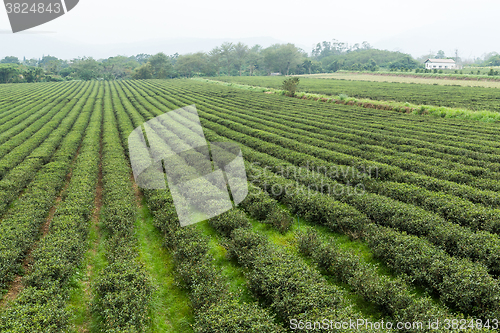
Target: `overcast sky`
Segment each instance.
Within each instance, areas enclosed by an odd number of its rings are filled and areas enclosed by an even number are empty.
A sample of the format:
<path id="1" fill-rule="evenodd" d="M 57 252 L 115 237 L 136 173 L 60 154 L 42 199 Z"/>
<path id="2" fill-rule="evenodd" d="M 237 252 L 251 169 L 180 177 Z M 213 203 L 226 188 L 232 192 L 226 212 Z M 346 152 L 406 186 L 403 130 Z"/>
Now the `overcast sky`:
<path id="1" fill-rule="evenodd" d="M 196 42 L 193 38 L 219 41 L 226 39 L 236 40 L 241 39 L 252 41 L 256 38 L 268 38 L 263 40 L 295 43 L 309 52 L 314 44 L 321 41 L 335 39 L 353 44 L 365 41 L 382 49 L 397 50 L 417 56 L 441 49 L 450 57 L 457 48 L 461 56 L 466 58 L 493 51 L 500 52 L 499 24 L 500 2 L 483 0 L 469 1 L 398 1 L 394 0 L 372 1 L 360 0 L 338 1 L 297 0 L 281 1 L 256 0 L 242 2 L 231 0 L 193 0 L 184 2 L 176 1 L 143 0 L 139 1 L 123 0 L 80 0 L 79 4 L 71 11 L 62 17 L 23 33 L 12 34 L 5 9 L 0 8 L 0 58 L 9 55 L 36 57 L 49 53 L 62 57 L 90 56 L 101 57 L 112 51 L 132 54 L 144 52 L 140 48 L 157 42 L 161 51 L 170 42 L 178 45 L 182 40 Z M 196 47 L 192 48 L 178 46 L 180 53 L 196 51 Z M 98 49 L 107 50 L 96 55 Z M 199 50 L 209 47 L 200 45 Z M 89 54 L 81 54 L 85 49 Z"/>

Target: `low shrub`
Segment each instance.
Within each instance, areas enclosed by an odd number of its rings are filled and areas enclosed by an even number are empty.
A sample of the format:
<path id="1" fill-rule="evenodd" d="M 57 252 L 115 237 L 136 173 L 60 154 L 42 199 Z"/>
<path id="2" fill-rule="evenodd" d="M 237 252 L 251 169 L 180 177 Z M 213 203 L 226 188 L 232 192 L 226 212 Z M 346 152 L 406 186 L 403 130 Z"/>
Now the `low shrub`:
<path id="1" fill-rule="evenodd" d="M 286 331 L 274 322 L 274 318 L 266 311 L 254 304 L 240 303 L 237 300 L 233 299 L 227 301 L 216 303 L 201 314 L 196 317 L 196 323 L 193 330 L 197 333 L 230 333 L 234 332 L 263 333 L 280 333 Z"/>
<path id="2" fill-rule="evenodd" d="M 267 223 L 273 226 L 273 228 L 283 234 L 287 232 L 293 223 L 293 219 L 290 215 L 289 212 L 282 208 L 277 206 L 269 213 L 265 221 Z"/>
<path id="3" fill-rule="evenodd" d="M 148 326 L 149 319 L 148 314 L 149 304 L 152 298 L 152 294 L 154 290 L 152 283 L 142 266 L 132 261 L 130 262 L 118 261 L 106 266 L 94 285 L 94 289 L 96 297 L 91 307 L 94 314 L 102 318 L 101 332 L 116 332 L 117 329 L 121 331 L 143 331 L 143 328 Z"/>

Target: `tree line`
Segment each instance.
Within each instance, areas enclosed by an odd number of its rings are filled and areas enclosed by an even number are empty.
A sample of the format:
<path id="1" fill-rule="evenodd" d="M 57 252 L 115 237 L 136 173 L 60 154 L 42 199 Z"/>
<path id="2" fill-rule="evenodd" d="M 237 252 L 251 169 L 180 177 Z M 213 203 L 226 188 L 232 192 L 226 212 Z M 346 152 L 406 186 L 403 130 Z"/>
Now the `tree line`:
<path id="1" fill-rule="evenodd" d="M 339 70 L 368 71 L 376 71 L 380 68 L 393 69 L 413 69 L 422 67 L 422 60 L 400 52 L 374 49 L 368 42 L 351 45 L 335 40 L 324 41 L 315 45 L 309 54 L 293 44 L 275 44 L 267 48 L 257 45 L 250 47 L 242 43 L 225 42 L 209 51 L 181 55 L 177 53 L 170 55 L 159 53 L 154 55 L 140 54 L 133 56 L 117 56 L 97 60 L 91 57 L 87 57 L 65 60 L 50 55 L 37 59 L 19 59 L 10 55 L 0 61 L 0 83 L 34 82 L 49 81 L 80 80 L 160 79 L 200 76 L 238 76 L 308 74 L 334 72 Z M 486 65 L 500 65 L 500 57 L 495 52 L 490 58 L 484 60 Z M 436 56 L 445 56 L 441 50 Z"/>

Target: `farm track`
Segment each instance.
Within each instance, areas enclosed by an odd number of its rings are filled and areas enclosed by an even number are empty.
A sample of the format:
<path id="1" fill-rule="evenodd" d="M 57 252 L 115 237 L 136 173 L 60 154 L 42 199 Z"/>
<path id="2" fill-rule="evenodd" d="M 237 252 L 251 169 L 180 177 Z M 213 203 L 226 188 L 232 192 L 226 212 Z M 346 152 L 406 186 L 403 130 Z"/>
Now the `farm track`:
<path id="1" fill-rule="evenodd" d="M 469 77 L 461 74 L 457 77 L 452 74 L 426 74 L 422 75 L 414 73 L 396 73 L 392 72 L 384 73 L 373 72 L 368 73 L 350 72 L 341 72 L 343 73 L 325 74 L 300 75 L 299 77 L 302 77 L 316 79 L 331 79 L 357 81 L 384 82 L 389 82 L 410 84 L 414 83 L 435 85 L 436 84 L 450 86 L 482 87 L 487 88 L 496 88 L 500 87 L 500 80 L 486 76 L 480 77 Z"/>
<path id="2" fill-rule="evenodd" d="M 163 247 L 164 237 L 153 224 L 149 209 L 142 204 L 145 198 L 131 174 L 130 177 L 140 214 L 135 226 L 139 244 L 139 258 L 144 264 L 156 287 L 151 304 L 152 309 L 151 318 L 151 329 L 158 332 L 173 331 L 192 332 L 192 327 L 188 324 L 192 322 L 192 310 L 185 291 L 175 284 L 176 277 L 173 268 L 172 254 Z M 116 85 L 111 84 L 110 88 L 123 149 L 128 157 L 128 135 L 133 128 L 142 122 L 129 111 L 122 103 L 126 100 L 119 98 Z M 136 125 L 132 124 L 133 120 Z"/>
<path id="3" fill-rule="evenodd" d="M 84 271 L 84 276 L 81 281 L 83 290 L 83 296 L 79 301 L 83 300 L 83 304 L 79 304 L 86 317 L 85 320 L 74 325 L 77 332 L 81 333 L 85 333 L 89 332 L 92 325 L 91 305 L 93 300 L 93 296 L 91 283 L 95 278 L 97 267 L 95 267 L 95 262 L 102 237 L 102 233 L 99 226 L 103 204 L 103 182 L 102 159 L 103 146 L 102 135 L 102 129 L 99 134 L 99 152 L 98 173 L 91 218 L 90 227 L 95 238 L 87 250 L 87 255 L 88 261 Z M 103 125 L 101 120 L 101 130 Z"/>

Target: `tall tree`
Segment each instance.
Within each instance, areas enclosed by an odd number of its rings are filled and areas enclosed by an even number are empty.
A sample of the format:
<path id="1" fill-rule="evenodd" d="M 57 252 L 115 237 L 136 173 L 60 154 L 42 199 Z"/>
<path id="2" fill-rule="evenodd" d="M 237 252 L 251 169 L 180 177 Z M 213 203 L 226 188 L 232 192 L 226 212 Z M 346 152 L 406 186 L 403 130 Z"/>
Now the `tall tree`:
<path id="1" fill-rule="evenodd" d="M 173 67 L 170 61 L 170 58 L 165 55 L 165 54 L 161 52 L 155 55 L 154 55 L 149 58 L 148 63 L 151 65 L 153 78 L 158 79 L 165 79 L 169 77 L 173 72 Z"/>
<path id="2" fill-rule="evenodd" d="M 6 56 L 4 59 L 0 60 L 0 63 L 19 64 L 20 62 L 18 58 L 14 56 Z"/>
<path id="3" fill-rule="evenodd" d="M 98 62 L 91 57 L 83 57 L 85 58 L 74 59 L 72 62 L 72 66 L 75 70 L 76 76 L 83 80 L 93 80 L 98 78 L 100 73 L 100 67 Z"/>
<path id="4" fill-rule="evenodd" d="M 151 55 L 142 53 L 132 57 L 141 65 L 147 63 L 148 59 L 152 56 Z"/>
<path id="5" fill-rule="evenodd" d="M 34 59 L 26 59 L 23 61 L 23 65 L 27 66 L 31 66 L 34 67 L 38 66 L 38 60 Z"/>
<path id="6" fill-rule="evenodd" d="M 132 73 L 132 78 L 135 79 L 150 79 L 153 77 L 152 72 L 152 66 L 149 64 L 151 63 L 146 63 L 140 66 L 135 69 L 133 75 Z"/>
<path id="7" fill-rule="evenodd" d="M 220 72 L 222 57 L 222 50 L 218 47 L 216 47 L 210 51 L 208 55 L 209 55 L 209 62 L 212 67 L 213 67 L 217 74 L 217 76 L 220 76 Z"/>
<path id="8" fill-rule="evenodd" d="M 38 82 L 42 80 L 43 74 L 43 69 L 39 67 L 34 67 L 27 69 L 24 74 L 24 76 L 27 82 L 31 83 L 32 82 Z"/>
<path id="9" fill-rule="evenodd" d="M 305 59 L 302 65 L 306 71 L 310 74 L 311 74 L 312 62 L 310 59 Z"/>
<path id="10" fill-rule="evenodd" d="M 140 65 L 135 59 L 135 57 L 115 56 L 117 57 L 111 57 L 102 61 L 102 70 L 104 79 L 109 80 L 113 80 L 122 79 L 130 76 L 134 72 L 132 71 Z"/>
<path id="11" fill-rule="evenodd" d="M 0 82 L 3 83 L 11 83 L 14 78 L 20 74 L 19 66 L 15 65 L 17 64 L 7 63 L 9 64 L 0 65 Z"/>
<path id="12" fill-rule="evenodd" d="M 184 55 L 179 56 L 176 63 L 176 70 L 181 74 L 186 77 L 190 77 L 198 73 L 203 75 L 207 69 L 208 65 L 208 59 L 206 54 L 202 52 L 197 53 Z"/>
<path id="13" fill-rule="evenodd" d="M 283 74 L 288 75 L 291 68 L 296 68 L 296 66 L 300 64 L 303 56 L 301 50 L 294 45 L 289 43 L 290 44 L 275 44 L 267 48 L 263 51 L 264 55 L 264 61 L 268 70 L 268 74 L 272 71 L 277 71 Z"/>
<path id="14" fill-rule="evenodd" d="M 242 74 L 242 68 L 243 64 L 245 61 L 248 54 L 249 50 L 248 46 L 240 42 L 234 46 L 235 61 L 235 65 L 237 66 L 239 72 L 239 76 L 243 75 Z"/>
<path id="15" fill-rule="evenodd" d="M 234 52 L 234 47 L 233 43 L 229 42 L 224 42 L 221 46 L 221 52 L 222 56 L 225 60 L 227 65 L 227 70 L 228 76 L 230 76 L 231 66 L 233 64 Z"/>

